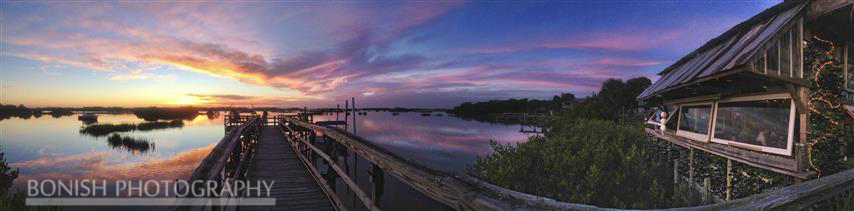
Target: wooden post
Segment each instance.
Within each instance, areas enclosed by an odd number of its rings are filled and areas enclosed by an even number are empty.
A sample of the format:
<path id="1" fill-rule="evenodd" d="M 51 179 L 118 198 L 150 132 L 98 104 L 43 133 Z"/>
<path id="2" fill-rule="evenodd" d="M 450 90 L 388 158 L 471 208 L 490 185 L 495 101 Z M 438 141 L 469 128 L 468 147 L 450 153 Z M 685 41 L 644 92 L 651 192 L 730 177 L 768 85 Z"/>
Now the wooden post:
<path id="1" fill-rule="evenodd" d="M 372 164 L 371 167 L 371 175 L 370 179 L 372 184 L 372 199 L 375 206 L 379 207 L 381 203 L 380 204 L 381 197 L 384 191 L 384 174 L 382 170 L 378 165 Z"/>
<path id="2" fill-rule="evenodd" d="M 731 200 L 732 196 L 733 186 L 732 187 L 733 173 L 732 160 L 727 158 L 726 182 L 726 196 L 725 200 L 727 201 Z"/>
<path id="3" fill-rule="evenodd" d="M 692 148 L 690 148 L 689 155 L 689 184 L 691 185 L 695 184 L 694 179 L 694 149 Z"/>
<path id="4" fill-rule="evenodd" d="M 678 172 L 679 164 L 678 160 L 674 160 L 673 175 L 673 180 L 674 184 L 678 184 Z"/>
<path id="5" fill-rule="evenodd" d="M 795 158 L 798 162 L 799 167 L 799 171 L 804 171 L 808 168 L 809 162 L 807 159 L 807 155 L 805 155 L 807 152 L 805 147 L 807 146 L 807 130 L 809 126 L 809 111 L 806 110 L 801 112 L 797 112 L 799 121 L 795 124 L 799 124 L 799 140 L 798 140 L 800 147 L 794 147 L 795 153 Z M 808 99 L 810 90 L 805 87 L 798 87 L 797 90 L 798 90 L 797 94 L 800 95 L 800 99 L 804 100 Z M 803 104 L 808 104 L 808 102 L 804 101 Z M 796 182 L 800 182 L 799 178 Z"/>
<path id="6" fill-rule="evenodd" d="M 704 178 L 703 182 L 705 191 L 703 195 L 704 197 L 703 202 L 704 200 L 704 203 L 708 204 L 712 203 L 712 193 L 710 189 L 710 182 L 711 184 L 710 178 L 706 177 L 708 178 Z"/>
<path id="7" fill-rule="evenodd" d="M 356 110 L 355 101 L 355 97 L 352 97 L 351 100 L 352 106 L 353 120 L 353 133 L 355 136 L 356 132 Z"/>

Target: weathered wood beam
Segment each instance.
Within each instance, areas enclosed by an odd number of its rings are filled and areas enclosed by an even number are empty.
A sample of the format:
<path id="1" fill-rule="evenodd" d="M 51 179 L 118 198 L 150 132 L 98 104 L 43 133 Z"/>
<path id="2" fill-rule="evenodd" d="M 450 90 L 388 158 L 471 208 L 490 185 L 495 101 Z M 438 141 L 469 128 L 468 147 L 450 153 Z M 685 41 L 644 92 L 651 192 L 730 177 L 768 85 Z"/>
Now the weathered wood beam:
<path id="1" fill-rule="evenodd" d="M 800 89 L 791 84 L 786 84 L 784 87 L 786 91 L 790 94 L 795 103 L 797 112 L 800 114 L 808 113 L 809 112 L 807 108 L 808 108 L 807 101 L 801 96 Z"/>
<path id="2" fill-rule="evenodd" d="M 806 11 L 805 16 L 808 20 L 812 20 L 846 6 L 851 5 L 854 1 L 850 0 L 809 0 L 811 1 Z"/>

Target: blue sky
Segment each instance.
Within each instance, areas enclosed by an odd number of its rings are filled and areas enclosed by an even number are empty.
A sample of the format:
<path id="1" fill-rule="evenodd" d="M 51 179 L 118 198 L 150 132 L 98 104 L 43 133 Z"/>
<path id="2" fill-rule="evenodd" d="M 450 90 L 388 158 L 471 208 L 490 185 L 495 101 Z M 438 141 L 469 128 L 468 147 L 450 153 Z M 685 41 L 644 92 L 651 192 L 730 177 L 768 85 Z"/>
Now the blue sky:
<path id="1" fill-rule="evenodd" d="M 190 2 L 113 2 L 3 1 L 0 5 L 0 77 L 0 103 L 34 106 L 100 106 L 253 105 L 326 107 L 355 96 L 362 106 L 450 107 L 465 101 L 513 98 L 546 98 L 565 91 L 584 97 L 597 90 L 601 82 L 609 78 L 625 79 L 643 76 L 656 80 L 655 74 L 687 53 L 740 22 L 780 1 L 586 1 L 549 2 L 523 1 L 482 2 L 445 1 L 425 2 L 372 1 L 354 2 L 346 1 L 314 2 L 292 1 Z"/>

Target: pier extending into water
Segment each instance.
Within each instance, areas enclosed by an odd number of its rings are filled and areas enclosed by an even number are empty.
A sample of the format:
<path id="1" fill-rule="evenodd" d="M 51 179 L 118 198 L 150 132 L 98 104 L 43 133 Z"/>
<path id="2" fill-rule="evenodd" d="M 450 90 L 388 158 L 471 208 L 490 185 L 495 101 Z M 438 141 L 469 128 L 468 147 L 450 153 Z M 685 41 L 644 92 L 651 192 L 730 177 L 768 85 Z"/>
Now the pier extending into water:
<path id="1" fill-rule="evenodd" d="M 242 116 L 235 113 L 224 121 L 226 132 L 224 137 L 194 171 L 189 180 L 204 180 L 222 182 L 238 180 L 247 181 L 275 181 L 270 196 L 275 198 L 275 206 L 240 206 L 240 210 L 349 210 L 335 192 L 336 179 L 340 179 L 356 197 L 363 207 L 369 210 L 381 210 L 380 203 L 385 182 L 383 172 L 388 173 L 414 189 L 438 202 L 459 210 L 506 210 L 529 209 L 584 210 L 603 210 L 595 206 L 563 202 L 547 198 L 514 191 L 499 187 L 473 177 L 432 169 L 390 152 L 368 141 L 328 124 L 315 124 L 310 114 L 266 116 L 267 114 Z M 738 209 L 802 209 L 846 191 L 854 190 L 854 168 L 840 173 L 800 183 L 765 193 L 721 203 L 680 209 L 703 210 Z M 367 191 L 360 188 L 337 161 L 340 153 L 354 152 L 370 163 L 371 188 Z M 171 210 L 230 210 L 230 206 L 173 206 Z M 217 196 L 226 199 L 238 199 L 242 197 L 238 191 L 237 195 Z"/>

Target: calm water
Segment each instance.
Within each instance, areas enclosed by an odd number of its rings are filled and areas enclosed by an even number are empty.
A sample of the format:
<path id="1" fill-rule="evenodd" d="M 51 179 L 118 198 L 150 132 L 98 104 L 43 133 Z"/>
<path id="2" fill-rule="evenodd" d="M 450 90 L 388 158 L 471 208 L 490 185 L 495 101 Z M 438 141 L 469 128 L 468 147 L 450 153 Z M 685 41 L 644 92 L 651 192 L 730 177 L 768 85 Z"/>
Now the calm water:
<path id="1" fill-rule="evenodd" d="M 145 152 L 110 145 L 106 137 L 95 137 L 77 132 L 84 124 L 73 115 L 57 118 L 46 116 L 27 119 L 13 118 L 0 121 L 0 147 L 11 166 L 20 169 L 20 175 L 16 181 L 16 187 L 25 188 L 27 180 L 59 179 L 152 180 L 165 180 L 186 179 L 199 163 L 222 137 L 224 133 L 222 115 L 211 117 L 200 115 L 192 121 L 185 120 L 183 127 L 144 131 L 122 132 L 121 135 L 149 141 L 153 147 Z M 477 156 L 491 153 L 490 139 L 505 144 L 526 141 L 528 135 L 519 132 L 520 125 L 502 125 L 470 121 L 445 115 L 424 117 L 419 113 L 401 113 L 397 116 L 387 112 L 368 112 L 368 115 L 356 115 L 354 124 L 350 124 L 346 129 L 395 153 L 432 168 L 464 174 L 467 167 L 475 162 Z M 405 185 L 386 173 L 381 207 L 385 209 L 420 209 L 437 208 L 439 204 Z M 353 155 L 340 158 L 347 162 L 340 162 L 364 190 L 369 193 L 371 185 L 367 174 L 370 163 Z M 98 123 L 140 123 L 144 121 L 131 114 L 99 114 Z M 352 194 L 339 180 L 337 190 L 344 201 L 359 210 L 358 201 L 353 201 Z M 315 116 L 315 121 L 326 120 L 336 120 L 336 115 Z M 344 121 L 343 113 L 337 118 Z M 349 121 L 353 123 L 353 116 L 349 116 Z"/>

